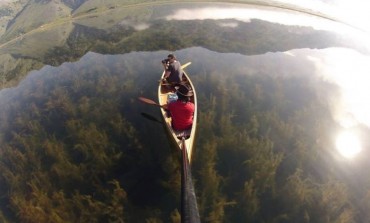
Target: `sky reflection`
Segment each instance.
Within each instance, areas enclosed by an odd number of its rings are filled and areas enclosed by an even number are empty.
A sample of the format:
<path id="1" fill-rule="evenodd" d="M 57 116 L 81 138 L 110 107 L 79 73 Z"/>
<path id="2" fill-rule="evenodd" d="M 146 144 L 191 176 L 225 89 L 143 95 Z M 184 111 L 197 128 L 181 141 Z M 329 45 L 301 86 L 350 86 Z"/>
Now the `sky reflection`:
<path id="1" fill-rule="evenodd" d="M 333 16 L 343 21 L 353 25 L 356 27 L 369 32 L 370 30 L 370 26 L 368 22 L 370 18 L 368 12 L 369 8 L 369 4 L 367 1 L 357 0 L 348 1 L 346 0 L 331 0 L 327 1 L 317 0 L 310 1 L 300 0 L 278 0 L 276 1 L 281 2 L 299 6 L 301 7 Z"/>
<path id="2" fill-rule="evenodd" d="M 38 202 L 37 198 L 23 201 L 24 194 L 29 194 L 30 185 L 37 189 L 35 196 L 47 191 L 52 195 L 64 190 L 79 197 L 102 194 L 101 200 L 112 200 L 102 196 L 115 188 L 106 185 L 107 179 L 119 180 L 129 200 L 119 200 L 130 207 L 144 207 L 136 213 L 149 212 L 143 216 L 172 216 L 177 202 L 168 203 L 179 189 L 178 177 L 178 155 L 167 140 L 165 132 L 158 123 L 143 119 L 143 112 L 159 118 L 159 109 L 136 100 L 140 96 L 156 100 L 159 80 L 163 67 L 160 62 L 172 51 L 182 63 L 193 62 L 187 70 L 197 90 L 199 103 L 198 137 L 194 170 L 198 193 L 202 199 L 212 198 L 215 204 L 225 198 L 236 203 L 225 207 L 208 207 L 208 201 L 200 201 L 205 218 L 218 210 L 225 211 L 225 219 L 234 222 L 279 221 L 283 215 L 295 222 L 304 222 L 300 209 L 308 212 L 312 222 L 324 222 L 331 214 L 344 213 L 331 221 L 339 221 L 359 211 L 353 222 L 369 219 L 364 213 L 370 210 L 370 205 L 364 205 L 370 188 L 370 179 L 366 175 L 369 168 L 370 90 L 368 86 L 370 70 L 370 52 L 363 49 L 360 42 L 346 42 L 348 36 L 313 30 L 309 28 L 341 31 L 342 24 L 293 11 L 235 4 L 239 8 L 230 8 L 231 4 L 205 4 L 181 3 L 178 10 L 170 4 L 162 4 L 136 14 L 130 7 L 120 17 L 118 11 L 113 15 L 82 19 L 61 27 L 27 35 L 22 41 L 14 42 L 1 50 L 12 53 L 3 68 L 14 66 L 10 71 L 15 74 L 28 69 L 13 88 L 0 90 L 0 127 L 3 143 L 3 170 L 16 172 L 14 179 L 29 179 L 31 184 L 8 186 L 23 192 L 16 196 L 4 189 L 3 210 L 9 210 L 7 200 L 19 199 L 20 204 Z M 19 171 L 11 165 L 21 156 Z M 237 219 L 252 212 L 256 214 L 255 218 Z M 301 200 L 302 187 L 307 193 L 305 198 Z M 82 167 L 96 167 L 104 164 L 104 168 L 77 168 Z M 12 181 L 4 181 L 3 185 L 11 185 Z M 61 173 L 56 182 L 54 173 Z M 54 181 L 49 184 L 38 184 L 50 180 Z M 272 22 L 254 21 L 254 18 Z M 82 173 L 71 170 L 82 169 Z M 94 186 L 85 190 L 86 185 Z"/>
<path id="3" fill-rule="evenodd" d="M 255 73 L 283 75 L 316 75 L 326 81 L 340 87 L 340 99 L 328 103 L 332 106 L 332 113 L 336 121 L 344 128 L 350 128 L 360 124 L 370 127 L 370 89 L 368 88 L 370 68 L 370 57 L 353 49 L 343 48 L 310 49 L 293 49 L 288 51 L 275 53 L 268 53 L 251 57 L 243 56 L 242 60 L 249 60 L 246 67 L 250 70 L 254 69 Z M 134 27 L 136 31 L 150 29 L 153 20 L 184 20 L 218 20 L 219 26 L 238 29 L 239 23 L 243 22 L 247 23 L 254 19 L 260 19 L 269 22 L 292 26 L 300 26 L 311 27 L 317 30 L 326 30 L 338 32 L 345 36 L 353 33 L 348 26 L 326 19 L 297 11 L 252 5 L 238 4 L 238 6 L 220 3 L 216 4 L 201 4 L 197 7 L 187 4 L 180 4 L 177 9 L 165 4 L 167 16 L 162 14 L 159 7 L 153 7 L 148 15 L 144 16 L 135 16 L 135 13 L 128 13 L 127 9 L 114 11 L 116 14 L 99 16 L 92 18 L 84 18 L 60 27 L 57 32 L 48 30 L 56 35 L 52 37 L 45 35 L 45 31 L 36 35 L 44 36 L 55 41 L 44 41 L 48 44 L 43 44 L 44 50 L 37 50 L 40 54 L 53 47 L 63 44 L 68 37 L 75 30 L 73 24 L 78 24 L 82 26 L 111 29 L 115 23 L 111 22 L 115 16 L 120 14 L 124 17 L 117 21 L 117 25 Z M 23 55 L 34 55 L 35 41 L 40 41 L 39 37 L 32 41 L 22 41 L 21 48 Z M 17 48 L 10 48 L 9 52 L 16 52 Z M 357 44 L 361 46 L 362 41 Z M 287 47 L 283 50 L 292 48 Z"/>
<path id="4" fill-rule="evenodd" d="M 211 19 L 215 20 L 226 19 L 235 19 L 244 22 L 250 22 L 251 19 L 259 19 L 271 22 L 285 25 L 300 26 L 308 26 L 318 30 L 330 30 L 335 31 L 342 32 L 345 27 L 343 25 L 311 15 L 299 12 L 295 12 L 291 10 L 276 10 L 276 8 L 255 6 L 251 6 L 251 8 L 247 7 L 238 8 L 216 7 L 208 7 L 192 9 L 180 9 L 171 14 L 165 17 L 168 20 L 200 20 Z"/>
<path id="5" fill-rule="evenodd" d="M 346 130 L 338 134 L 336 141 L 336 146 L 339 153 L 343 156 L 350 159 L 355 157 L 357 154 L 361 152 L 362 148 L 361 143 L 357 135 L 357 134 L 352 131 L 348 130 Z"/>
<path id="6" fill-rule="evenodd" d="M 369 75 L 370 71 L 370 57 L 366 55 L 361 54 L 354 50 L 342 48 L 332 48 L 323 50 L 324 56 L 320 58 L 310 55 L 308 59 L 315 63 L 317 73 L 328 81 L 337 84 L 341 90 L 342 101 L 337 103 L 337 107 L 334 111 L 334 116 L 343 127 L 347 128 L 355 126 L 358 123 L 362 123 L 370 127 L 370 89 L 368 86 L 370 79 Z"/>

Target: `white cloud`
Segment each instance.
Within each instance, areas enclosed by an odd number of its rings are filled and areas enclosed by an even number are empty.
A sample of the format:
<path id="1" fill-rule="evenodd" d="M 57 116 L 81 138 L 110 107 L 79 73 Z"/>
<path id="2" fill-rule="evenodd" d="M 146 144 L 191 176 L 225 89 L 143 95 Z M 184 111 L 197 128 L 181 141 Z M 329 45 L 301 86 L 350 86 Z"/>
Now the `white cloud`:
<path id="1" fill-rule="evenodd" d="M 259 19 L 271 22 L 276 23 L 287 25 L 309 26 L 319 30 L 324 30 L 343 31 L 343 25 L 311 15 L 299 12 L 295 12 L 291 10 L 275 9 L 277 8 L 255 6 L 251 7 L 243 7 L 238 8 L 216 7 L 209 7 L 190 9 L 181 9 L 176 11 L 172 14 L 166 16 L 166 20 L 199 20 L 212 19 L 216 20 L 225 19 L 233 19 L 238 20 L 244 22 L 250 22 L 251 19 Z"/>
<path id="2" fill-rule="evenodd" d="M 349 1 L 347 0 L 333 0 L 329 1 L 315 0 L 306 1 L 308 0 L 276 0 L 276 2 L 281 2 L 299 6 L 304 8 L 313 10 L 314 11 L 318 11 L 332 16 L 338 18 L 343 21 L 356 27 L 366 31 L 370 33 L 370 23 L 367 21 L 370 21 L 370 15 L 369 11 L 370 7 L 370 1 L 356 0 Z"/>

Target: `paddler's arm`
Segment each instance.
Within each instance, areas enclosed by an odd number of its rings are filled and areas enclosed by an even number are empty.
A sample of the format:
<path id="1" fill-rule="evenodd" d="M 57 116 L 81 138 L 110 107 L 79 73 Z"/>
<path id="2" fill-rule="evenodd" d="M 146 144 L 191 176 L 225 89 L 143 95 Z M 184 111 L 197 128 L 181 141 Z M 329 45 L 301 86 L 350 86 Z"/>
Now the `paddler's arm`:
<path id="1" fill-rule="evenodd" d="M 164 69 L 165 75 L 164 74 L 164 79 L 168 77 L 169 75 L 169 73 L 167 63 L 163 63 L 163 60 L 162 63 Z"/>
<path id="2" fill-rule="evenodd" d="M 163 108 L 166 114 L 166 115 L 168 118 L 171 117 L 171 114 L 168 108 L 168 104 L 163 104 L 165 105 L 161 105 L 161 108 Z"/>
<path id="3" fill-rule="evenodd" d="M 165 75 L 164 73 L 163 79 L 165 79 L 169 77 L 171 72 L 166 70 L 165 71 Z"/>

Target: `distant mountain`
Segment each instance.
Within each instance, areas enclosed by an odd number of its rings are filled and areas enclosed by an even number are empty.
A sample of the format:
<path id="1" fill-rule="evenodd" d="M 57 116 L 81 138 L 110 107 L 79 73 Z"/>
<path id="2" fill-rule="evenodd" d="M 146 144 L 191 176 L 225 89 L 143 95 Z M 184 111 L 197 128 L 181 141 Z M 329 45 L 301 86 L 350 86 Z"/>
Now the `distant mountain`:
<path id="1" fill-rule="evenodd" d="M 15 18 L 17 14 L 21 11 L 26 4 L 27 4 L 28 0 L 4 0 L 0 1 L 0 37 L 5 33 L 8 23 L 14 18 Z"/>
<path id="2" fill-rule="evenodd" d="M 47 24 L 49 27 L 72 19 L 87 14 L 104 12 L 104 11 L 125 5 L 132 5 L 145 3 L 147 2 L 152 4 L 157 1 L 143 0 L 103 0 L 105 1 L 97 0 L 10 0 L 1 4 L 0 5 L 0 43 L 4 43 L 34 30 L 43 30 Z"/>
<path id="3" fill-rule="evenodd" d="M 23 7 L 21 11 L 11 20 L 8 22 L 5 33 L 1 37 L 2 42 L 8 41 L 14 38 L 24 34 L 30 31 L 43 26 L 44 25 L 56 21 L 61 18 L 65 18 L 70 16 L 73 9 L 69 5 L 73 5 L 73 2 L 69 2 L 68 5 L 61 0 L 29 0 Z"/>

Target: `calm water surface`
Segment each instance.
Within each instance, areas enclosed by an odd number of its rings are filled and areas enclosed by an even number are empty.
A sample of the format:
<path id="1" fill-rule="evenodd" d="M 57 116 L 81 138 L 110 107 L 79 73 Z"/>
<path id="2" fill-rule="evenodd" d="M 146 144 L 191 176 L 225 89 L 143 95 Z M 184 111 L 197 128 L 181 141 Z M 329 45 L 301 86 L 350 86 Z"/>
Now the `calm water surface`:
<path id="1" fill-rule="evenodd" d="M 187 69 L 198 93 L 199 119 L 193 171 L 201 216 L 204 222 L 211 221 L 232 222 L 249 221 L 302 222 L 307 218 L 316 223 L 328 218 L 330 223 L 344 218 L 360 222 L 367 217 L 366 195 L 370 187 L 370 180 L 363 175 L 369 166 L 365 158 L 369 155 L 370 95 L 368 84 L 370 67 L 369 46 L 357 31 L 328 20 L 297 12 L 253 5 L 208 3 L 196 4 L 181 3 L 112 9 L 104 13 L 76 18 L 61 25 L 46 27 L 13 40 L 1 47 L 2 87 L 0 95 L 1 162 L 3 193 L 13 190 L 1 199 L 2 215 L 11 219 L 22 213 L 21 219 L 33 219 L 23 211 L 28 204 L 43 205 L 37 192 L 47 191 L 50 202 L 58 191 L 64 191 L 65 198 L 77 203 L 82 200 L 74 191 L 86 196 L 91 195 L 92 202 L 102 201 L 107 206 L 114 205 L 108 201 L 115 192 L 103 193 L 101 188 L 108 187 L 106 182 L 119 182 L 119 188 L 127 192 L 127 198 L 122 197 L 125 208 L 135 210 L 123 218 L 134 220 L 155 219 L 169 220 L 179 207 L 179 174 L 178 153 L 170 145 L 162 125 L 144 118 L 142 112 L 160 120 L 158 108 L 138 102 L 137 97 L 142 96 L 156 100 L 156 91 L 162 68 L 160 61 L 173 52 L 182 63 L 193 62 Z M 23 206 L 15 199 L 33 193 Z M 43 186 L 39 183 L 57 175 L 49 185 Z M 60 203 L 54 206 L 55 210 L 69 205 Z M 330 209 L 331 204 L 338 204 L 337 210 Z M 75 204 L 70 206 L 76 209 L 86 210 Z M 63 219 L 74 219 L 71 214 Z M 291 205 L 298 207 L 289 211 Z M 24 182 L 15 181 L 20 177 Z"/>

